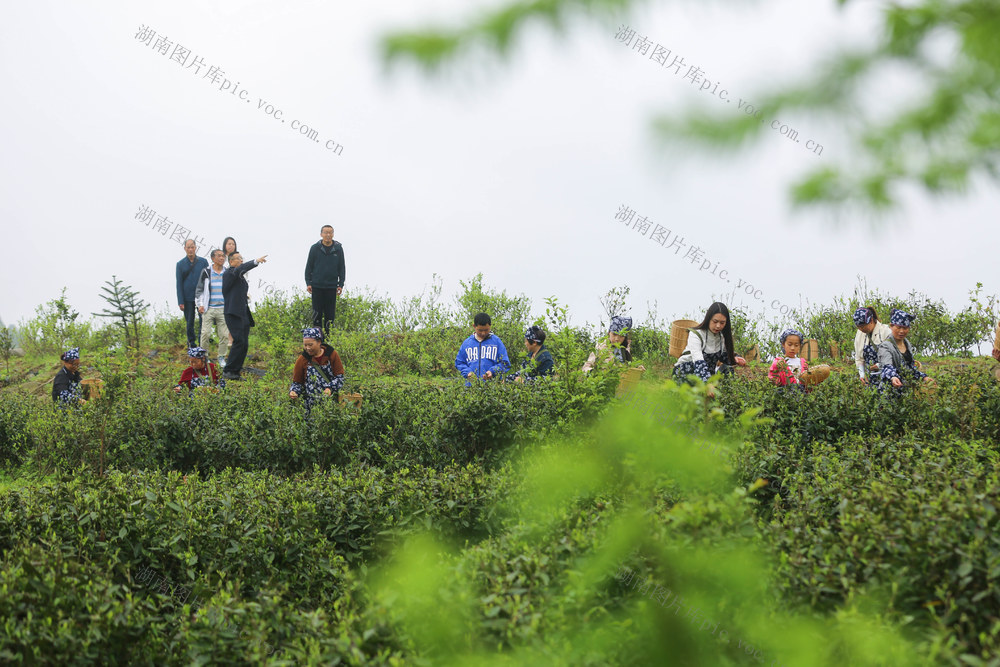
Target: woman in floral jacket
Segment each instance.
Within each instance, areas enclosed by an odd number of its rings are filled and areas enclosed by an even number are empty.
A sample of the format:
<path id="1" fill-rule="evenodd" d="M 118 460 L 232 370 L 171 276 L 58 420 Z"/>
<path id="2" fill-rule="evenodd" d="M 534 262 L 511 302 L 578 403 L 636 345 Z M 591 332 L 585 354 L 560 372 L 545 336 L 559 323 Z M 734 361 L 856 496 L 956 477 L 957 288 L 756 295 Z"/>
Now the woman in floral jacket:
<path id="1" fill-rule="evenodd" d="M 300 395 L 304 399 L 307 412 L 311 410 L 316 401 L 322 396 L 337 395 L 344 382 L 344 369 L 338 353 L 331 347 L 323 342 L 323 331 L 317 327 L 303 329 L 303 350 L 296 362 L 293 372 L 293 377 L 289 392 L 291 399 L 297 399 Z"/>

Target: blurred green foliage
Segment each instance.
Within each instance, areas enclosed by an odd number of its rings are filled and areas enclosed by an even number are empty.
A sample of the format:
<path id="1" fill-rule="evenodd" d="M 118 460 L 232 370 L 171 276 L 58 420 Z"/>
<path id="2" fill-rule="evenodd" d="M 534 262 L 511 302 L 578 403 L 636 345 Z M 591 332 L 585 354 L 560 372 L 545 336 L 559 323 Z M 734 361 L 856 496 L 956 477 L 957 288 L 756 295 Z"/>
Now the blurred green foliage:
<path id="1" fill-rule="evenodd" d="M 1000 150 L 1000 41 L 1000 13 L 995 2 L 980 0 L 921 0 L 905 3 L 886 3 L 879 15 L 880 24 L 872 42 L 838 49 L 823 55 L 804 81 L 775 83 L 770 92 L 749 93 L 764 119 L 785 118 L 796 112 L 826 119 L 841 131 L 840 164 L 832 164 L 828 145 L 822 162 L 791 186 L 790 197 L 797 206 L 823 205 L 837 209 L 885 210 L 897 206 L 902 189 L 914 185 L 933 195 L 964 192 L 976 175 L 997 178 Z M 457 27 L 434 26 L 390 33 L 382 37 L 383 60 L 391 66 L 407 60 L 432 73 L 472 53 L 509 56 L 520 35 L 539 23 L 561 33 L 582 16 L 613 27 L 626 20 L 628 10 L 647 4 L 636 0 L 512 0 L 478 12 Z M 665 137 L 704 146 L 733 148 L 746 145 L 751 138 L 770 137 L 775 132 L 752 116 L 714 108 L 705 103 L 679 117 L 674 113 L 656 117 L 652 125 Z M 882 100 L 871 100 L 872 87 L 890 74 L 895 78 L 906 75 L 919 82 L 910 99 L 886 114 Z M 847 5 L 850 0 L 835 0 L 837 6 Z"/>

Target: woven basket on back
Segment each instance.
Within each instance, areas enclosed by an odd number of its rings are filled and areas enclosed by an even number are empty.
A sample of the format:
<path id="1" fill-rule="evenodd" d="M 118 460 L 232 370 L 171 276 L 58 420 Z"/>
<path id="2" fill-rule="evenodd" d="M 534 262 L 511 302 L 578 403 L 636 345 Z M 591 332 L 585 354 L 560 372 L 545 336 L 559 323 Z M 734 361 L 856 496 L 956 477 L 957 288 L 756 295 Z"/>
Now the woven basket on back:
<path id="1" fill-rule="evenodd" d="M 680 357 L 686 348 L 690 329 L 697 326 L 699 322 L 681 319 L 673 321 L 671 327 L 669 345 L 669 354 L 674 357 Z"/>
<path id="2" fill-rule="evenodd" d="M 351 405 L 352 407 L 359 408 L 362 406 L 363 396 L 359 393 L 348 393 L 339 393 L 338 397 L 338 401 L 340 404 Z"/>
<path id="3" fill-rule="evenodd" d="M 619 384 L 616 391 L 616 397 L 620 397 L 634 390 L 638 384 L 644 371 L 642 368 L 633 367 L 625 370 L 621 377 Z"/>
<path id="4" fill-rule="evenodd" d="M 100 379 L 82 379 L 81 384 L 83 397 L 87 400 L 92 400 L 100 397 L 103 385 L 103 381 Z"/>
<path id="5" fill-rule="evenodd" d="M 815 339 L 808 339 L 802 343 L 802 344 L 799 356 L 809 362 L 810 362 L 819 357 L 819 342 Z"/>

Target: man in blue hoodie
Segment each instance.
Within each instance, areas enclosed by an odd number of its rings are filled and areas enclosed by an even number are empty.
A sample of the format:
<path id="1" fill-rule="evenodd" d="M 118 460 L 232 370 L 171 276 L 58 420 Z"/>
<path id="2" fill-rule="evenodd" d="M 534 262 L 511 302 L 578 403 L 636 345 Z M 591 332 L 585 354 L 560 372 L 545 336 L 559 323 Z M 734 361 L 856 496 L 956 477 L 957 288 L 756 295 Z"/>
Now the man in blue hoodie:
<path id="1" fill-rule="evenodd" d="M 177 262 L 176 269 L 176 290 L 178 304 L 185 317 L 188 348 L 196 347 L 200 334 L 202 317 L 197 311 L 195 304 L 195 293 L 202 271 L 208 267 L 208 263 L 205 258 L 196 256 L 197 247 L 194 239 L 187 239 L 184 245 L 186 256 Z M 199 326 L 197 335 L 194 328 L 194 320 L 197 313 L 199 320 Z"/>
<path id="2" fill-rule="evenodd" d="M 486 313 L 478 313 L 474 319 L 474 333 L 463 342 L 456 357 L 455 366 L 462 376 L 467 379 L 466 386 L 471 386 L 471 380 L 476 378 L 486 380 L 501 375 L 511 369 L 506 349 L 500 338 L 491 334 L 491 319 Z"/>

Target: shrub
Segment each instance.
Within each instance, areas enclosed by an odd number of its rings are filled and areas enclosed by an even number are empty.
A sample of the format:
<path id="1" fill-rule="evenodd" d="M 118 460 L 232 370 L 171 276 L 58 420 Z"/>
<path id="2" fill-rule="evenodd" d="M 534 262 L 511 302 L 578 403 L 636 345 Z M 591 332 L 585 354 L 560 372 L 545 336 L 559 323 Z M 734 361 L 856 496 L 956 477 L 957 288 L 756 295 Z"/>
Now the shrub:
<path id="1" fill-rule="evenodd" d="M 954 649 L 988 657 L 1000 650 L 1000 592 L 994 576 L 1000 567 L 1000 553 L 990 536 L 997 532 L 1000 479 L 997 457 L 993 447 L 953 440 L 926 442 L 914 437 L 875 438 L 851 436 L 832 444 L 816 443 L 807 451 L 782 448 L 786 460 L 769 474 L 779 476 L 790 497 L 776 505 L 766 531 L 778 564 L 775 580 L 785 598 L 822 610 L 831 610 L 851 596 L 871 592 L 883 592 L 888 612 L 916 618 L 928 618 L 941 628 L 948 627 L 959 643 Z M 750 458 L 768 455 L 756 447 Z"/>

